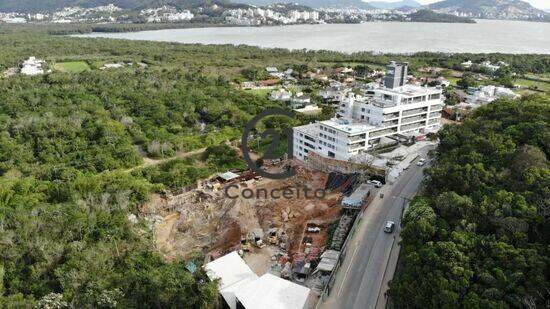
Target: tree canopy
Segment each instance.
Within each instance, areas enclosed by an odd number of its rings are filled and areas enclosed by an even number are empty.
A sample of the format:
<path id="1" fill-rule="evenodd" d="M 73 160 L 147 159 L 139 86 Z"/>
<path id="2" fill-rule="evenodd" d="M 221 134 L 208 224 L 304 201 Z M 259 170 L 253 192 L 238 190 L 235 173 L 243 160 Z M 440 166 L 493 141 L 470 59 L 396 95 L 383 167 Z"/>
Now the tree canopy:
<path id="1" fill-rule="evenodd" d="M 533 308 L 546 306 L 550 298 L 549 271 L 550 211 L 549 207 L 550 185 L 550 173 L 548 157 L 550 149 L 550 97 L 541 97 L 528 97 L 518 101 L 499 100 L 480 108 L 461 126 L 446 126 L 439 134 L 440 141 L 434 165 L 427 170 L 424 192 L 412 202 L 404 218 L 404 222 L 400 271 L 391 284 L 390 296 L 398 308 Z"/>

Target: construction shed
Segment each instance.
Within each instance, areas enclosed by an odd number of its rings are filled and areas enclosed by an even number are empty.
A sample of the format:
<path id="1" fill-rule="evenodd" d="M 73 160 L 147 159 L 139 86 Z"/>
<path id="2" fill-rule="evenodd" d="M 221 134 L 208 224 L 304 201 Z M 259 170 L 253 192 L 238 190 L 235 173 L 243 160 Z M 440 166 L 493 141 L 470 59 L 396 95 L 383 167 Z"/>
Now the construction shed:
<path id="1" fill-rule="evenodd" d="M 258 279 L 258 277 L 238 254 L 236 251 L 234 251 L 213 261 L 205 265 L 204 268 L 208 276 L 212 280 L 220 280 L 220 286 L 219 284 L 220 293 L 225 303 L 222 307 L 226 308 L 237 309 L 237 302 L 235 293 L 243 286 Z"/>
<path id="2" fill-rule="evenodd" d="M 224 182 L 228 182 L 238 178 L 239 176 L 239 175 L 230 171 L 227 172 L 218 175 L 218 177 L 219 181 Z"/>
<path id="3" fill-rule="evenodd" d="M 340 252 L 335 250 L 326 250 L 321 256 L 321 260 L 318 264 L 316 269 L 320 271 L 328 272 L 332 272 L 334 269 L 338 261 L 340 254 Z"/>
<path id="4" fill-rule="evenodd" d="M 310 295 L 310 289 L 297 284 L 275 276 L 269 273 L 262 276 L 256 280 L 240 288 L 236 291 L 236 295 L 238 304 L 238 308 L 253 309 L 302 309 L 307 308 Z"/>
<path id="5" fill-rule="evenodd" d="M 370 195 L 371 185 L 365 184 L 361 184 L 358 188 L 354 190 L 352 194 L 348 197 L 344 197 L 342 201 L 342 205 L 346 208 L 361 208 L 367 197 Z"/>

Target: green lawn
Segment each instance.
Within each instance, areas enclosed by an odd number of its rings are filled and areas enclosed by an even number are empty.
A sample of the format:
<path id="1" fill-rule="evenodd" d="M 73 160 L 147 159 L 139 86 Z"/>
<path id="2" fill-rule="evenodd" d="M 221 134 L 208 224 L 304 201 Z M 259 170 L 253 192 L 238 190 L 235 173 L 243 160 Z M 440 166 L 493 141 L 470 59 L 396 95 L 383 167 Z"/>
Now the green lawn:
<path id="1" fill-rule="evenodd" d="M 54 69 L 62 72 L 77 73 L 83 72 L 89 70 L 91 70 L 90 69 L 89 65 L 85 62 L 79 61 L 76 61 L 72 62 L 61 62 L 57 63 L 54 65 Z"/>
<path id="2" fill-rule="evenodd" d="M 524 79 L 517 79 L 515 80 L 514 79 L 514 84 L 515 84 L 527 87 L 537 87 L 537 89 L 542 91 L 549 92 L 550 92 L 550 82 L 536 81 Z"/>
<path id="3" fill-rule="evenodd" d="M 256 95 L 262 97 L 267 97 L 267 95 L 273 91 L 275 91 L 272 89 L 247 89 L 249 90 L 244 90 L 248 93 Z"/>
<path id="4" fill-rule="evenodd" d="M 454 77 L 447 77 L 447 78 L 449 81 L 451 85 L 455 86 L 457 85 L 457 81 L 461 79 L 460 78 Z"/>

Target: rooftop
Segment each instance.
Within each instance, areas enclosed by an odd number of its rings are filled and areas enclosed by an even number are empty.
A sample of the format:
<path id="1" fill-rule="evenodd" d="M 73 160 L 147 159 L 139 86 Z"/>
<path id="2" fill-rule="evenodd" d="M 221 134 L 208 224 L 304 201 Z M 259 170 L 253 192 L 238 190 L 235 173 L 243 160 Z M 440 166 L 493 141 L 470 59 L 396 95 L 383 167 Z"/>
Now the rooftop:
<path id="1" fill-rule="evenodd" d="M 316 136 L 317 132 L 317 123 L 309 123 L 311 124 L 301 125 L 303 126 L 294 127 L 294 129 L 300 132 L 307 134 Z"/>
<path id="2" fill-rule="evenodd" d="M 349 134 L 354 134 L 363 133 L 372 129 L 376 127 L 371 125 L 370 125 L 365 122 L 360 122 L 348 119 L 340 118 L 341 119 L 333 118 L 332 119 L 320 122 L 322 124 L 336 129 L 342 131 L 346 132 Z"/>
<path id="3" fill-rule="evenodd" d="M 239 177 L 239 175 L 230 171 L 226 172 L 221 174 L 219 174 L 219 177 L 225 181 L 229 181 L 235 179 Z"/>
<path id="4" fill-rule="evenodd" d="M 204 267 L 208 276 L 212 280 L 220 279 L 220 292 L 223 297 L 231 309 L 236 309 L 236 303 L 235 292 L 241 287 L 253 281 L 258 279 L 258 277 L 249 267 L 236 251 L 235 251 L 206 264 Z"/>
<path id="5" fill-rule="evenodd" d="M 381 88 L 377 89 L 378 91 L 382 93 L 393 94 L 400 94 L 406 96 L 415 96 L 440 92 L 441 90 L 431 87 L 425 87 L 416 85 L 406 84 L 406 85 L 394 88 L 393 89 L 389 88 Z"/>
<path id="6" fill-rule="evenodd" d="M 275 276 L 271 274 L 265 274 L 258 279 L 251 283 L 241 287 L 236 293 L 237 298 L 245 308 L 264 309 L 303 309 L 308 301 L 310 289 L 284 279 Z"/>

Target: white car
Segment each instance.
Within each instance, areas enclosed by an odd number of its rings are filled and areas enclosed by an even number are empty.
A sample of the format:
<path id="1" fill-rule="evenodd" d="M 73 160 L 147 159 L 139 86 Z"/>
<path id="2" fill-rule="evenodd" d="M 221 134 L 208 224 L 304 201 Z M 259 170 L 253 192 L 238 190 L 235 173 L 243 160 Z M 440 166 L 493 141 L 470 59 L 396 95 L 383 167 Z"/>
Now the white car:
<path id="1" fill-rule="evenodd" d="M 392 233 L 394 229 L 395 225 L 396 224 L 392 221 L 387 221 L 384 227 L 384 232 L 388 233 Z"/>
<path id="2" fill-rule="evenodd" d="M 381 188 L 382 187 L 382 183 L 380 181 L 376 180 L 371 180 L 367 181 L 367 183 L 372 184 L 377 188 Z"/>
<path id="3" fill-rule="evenodd" d="M 422 158 L 417 162 L 417 166 L 424 166 L 426 162 L 427 161 L 423 158 Z"/>

